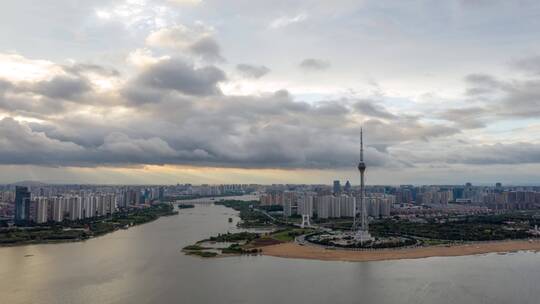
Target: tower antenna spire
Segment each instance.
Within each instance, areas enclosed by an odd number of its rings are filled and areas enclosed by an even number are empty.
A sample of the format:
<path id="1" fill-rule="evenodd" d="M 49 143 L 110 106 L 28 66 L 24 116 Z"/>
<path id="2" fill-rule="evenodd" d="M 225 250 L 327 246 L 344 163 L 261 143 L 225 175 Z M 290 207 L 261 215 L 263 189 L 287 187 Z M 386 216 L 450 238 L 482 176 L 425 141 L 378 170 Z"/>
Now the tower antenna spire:
<path id="1" fill-rule="evenodd" d="M 363 159 L 363 129 L 361 126 L 360 133 L 360 160 L 362 163 Z"/>

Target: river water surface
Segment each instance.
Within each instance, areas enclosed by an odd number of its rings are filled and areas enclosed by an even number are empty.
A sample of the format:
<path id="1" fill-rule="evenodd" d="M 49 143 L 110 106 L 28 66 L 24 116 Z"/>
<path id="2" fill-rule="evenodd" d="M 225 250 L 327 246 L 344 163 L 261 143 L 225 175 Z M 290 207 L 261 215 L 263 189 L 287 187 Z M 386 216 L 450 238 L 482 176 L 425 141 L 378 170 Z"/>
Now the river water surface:
<path id="1" fill-rule="evenodd" d="M 354 263 L 287 259 L 262 256 L 250 256 L 204 259 L 182 255 L 181 248 L 196 241 L 224 231 L 236 231 L 235 223 L 239 220 L 235 211 L 224 207 L 206 204 L 182 210 L 178 216 L 164 217 L 153 222 L 79 243 L 51 244 L 0 248 L 0 303 L 60 303 L 130 303 L 225 303 L 310 303 L 442 303 L 540 303 L 540 254 L 528 252 L 458 257 L 440 257 L 412 260 Z M 229 216 L 234 218 L 233 223 L 228 223 Z"/>

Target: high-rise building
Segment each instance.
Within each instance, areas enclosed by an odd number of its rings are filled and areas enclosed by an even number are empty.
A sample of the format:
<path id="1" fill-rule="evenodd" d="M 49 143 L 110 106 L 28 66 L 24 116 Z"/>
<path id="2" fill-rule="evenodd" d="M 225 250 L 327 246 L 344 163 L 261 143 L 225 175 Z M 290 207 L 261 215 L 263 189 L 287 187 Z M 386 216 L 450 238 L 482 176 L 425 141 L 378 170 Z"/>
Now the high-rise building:
<path id="1" fill-rule="evenodd" d="M 332 196 L 331 197 L 329 208 L 329 217 L 334 218 L 339 218 L 342 216 L 341 211 L 341 207 L 340 200 L 338 197 Z"/>
<path id="2" fill-rule="evenodd" d="M 48 199 L 44 197 L 38 197 L 36 200 L 36 222 L 39 223 L 46 223 L 48 219 Z"/>
<path id="3" fill-rule="evenodd" d="M 336 196 L 337 195 L 341 193 L 341 187 L 340 182 L 339 180 L 335 180 L 333 183 L 333 192 Z"/>
<path id="4" fill-rule="evenodd" d="M 352 189 L 352 187 L 349 181 L 347 180 L 345 185 L 343 189 L 345 193 L 350 193 Z"/>
<path id="5" fill-rule="evenodd" d="M 326 219 L 330 217 L 330 205 L 333 198 L 333 196 L 329 195 L 325 195 L 327 196 L 318 196 L 316 199 L 316 203 L 317 215 L 319 219 Z"/>
<path id="6" fill-rule="evenodd" d="M 21 223 L 19 222 L 24 222 L 30 220 L 30 193 L 27 187 L 16 186 L 15 193 L 15 221 Z"/>
<path id="7" fill-rule="evenodd" d="M 355 214 L 356 198 L 353 196 L 346 195 L 342 195 L 338 197 L 340 204 L 340 212 L 341 217 L 353 217 Z"/>
<path id="8" fill-rule="evenodd" d="M 56 222 L 62 222 L 64 218 L 64 214 L 63 205 L 64 199 L 60 197 L 54 197 L 52 201 L 52 220 Z"/>
<path id="9" fill-rule="evenodd" d="M 305 194 L 302 199 L 299 200 L 298 205 L 298 213 L 301 215 L 306 215 L 313 216 L 314 196 L 309 194 Z"/>

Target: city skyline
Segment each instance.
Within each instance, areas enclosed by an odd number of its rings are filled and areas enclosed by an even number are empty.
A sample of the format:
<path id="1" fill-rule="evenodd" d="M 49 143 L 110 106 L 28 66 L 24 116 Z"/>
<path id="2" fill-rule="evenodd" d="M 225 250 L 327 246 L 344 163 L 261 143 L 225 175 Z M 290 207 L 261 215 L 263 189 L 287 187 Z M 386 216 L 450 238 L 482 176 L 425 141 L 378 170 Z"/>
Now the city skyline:
<path id="1" fill-rule="evenodd" d="M 0 31 L 4 39 L 0 44 L 0 184 L 28 180 L 57 183 L 121 184 L 328 183 L 335 179 L 356 181 L 357 129 L 361 123 L 369 136 L 365 151 L 370 169 L 369 184 L 461 184 L 468 181 L 479 184 L 536 185 L 540 179 L 539 95 L 540 49 L 536 41 L 540 4 L 534 1 L 511 3 L 500 1 L 411 1 L 403 4 L 392 1 L 275 1 L 271 5 L 260 1 L 235 1 L 227 4 L 213 0 L 102 0 L 76 4 L 63 0 L 55 4 L 26 1 L 0 3 L 0 16 L 6 25 Z"/>

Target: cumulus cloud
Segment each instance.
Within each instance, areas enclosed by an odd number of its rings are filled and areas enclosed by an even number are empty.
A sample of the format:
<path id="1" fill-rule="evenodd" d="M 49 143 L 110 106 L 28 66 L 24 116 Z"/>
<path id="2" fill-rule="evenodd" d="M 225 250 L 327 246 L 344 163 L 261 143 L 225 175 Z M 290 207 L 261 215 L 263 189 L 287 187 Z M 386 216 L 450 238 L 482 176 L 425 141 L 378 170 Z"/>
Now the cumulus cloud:
<path id="1" fill-rule="evenodd" d="M 146 39 L 146 44 L 152 47 L 170 48 L 179 51 L 185 51 L 209 61 L 222 61 L 224 60 L 221 54 L 221 49 L 214 36 L 214 29 L 199 22 L 191 27 L 179 24 L 173 26 L 161 28 L 151 33 Z"/>
<path id="2" fill-rule="evenodd" d="M 236 67 L 237 71 L 239 71 L 244 77 L 249 78 L 253 78 L 257 79 L 262 77 L 270 72 L 270 70 L 268 67 L 261 65 L 242 64 L 238 64 Z"/>
<path id="3" fill-rule="evenodd" d="M 46 96 L 50 98 L 65 99 L 71 99 L 76 98 L 81 95 L 90 90 L 91 88 L 89 83 L 86 79 L 78 77 L 62 76 L 57 76 L 50 80 L 38 82 L 32 85 L 32 90 L 37 93 L 41 95 Z"/>
<path id="4" fill-rule="evenodd" d="M 304 59 L 299 65 L 300 68 L 306 71 L 318 71 L 325 70 L 329 68 L 330 68 L 330 62 L 325 60 L 312 58 L 307 58 L 309 59 Z"/>
<path id="5" fill-rule="evenodd" d="M 127 57 L 127 62 L 132 65 L 137 67 L 142 68 L 155 64 L 162 60 L 170 59 L 170 56 L 165 55 L 159 57 L 154 55 L 151 50 L 144 48 L 140 49 L 137 49 L 129 53 Z"/>
<path id="6" fill-rule="evenodd" d="M 133 164 L 185 164 L 197 166 L 260 168 L 342 168 L 354 166 L 357 159 L 359 126 L 364 126 L 370 167 L 409 167 L 415 164 L 479 164 L 483 153 L 494 154 L 485 158 L 485 163 L 510 164 L 512 159 L 536 163 L 537 144 L 523 145 L 474 145 L 466 143 L 458 149 L 453 146 L 464 130 L 483 128 L 492 116 L 501 115 L 512 106 L 514 115 L 518 109 L 531 115 L 539 99 L 536 79 L 506 80 L 486 74 L 474 74 L 466 78 L 468 92 L 465 96 L 477 103 L 463 108 L 451 107 L 423 115 L 398 111 L 386 104 L 384 98 L 324 99 L 305 102 L 285 90 L 246 96 L 224 95 L 218 86 L 227 79 L 223 71 L 213 65 L 197 65 L 175 57 L 156 57 L 150 52 L 140 51 L 144 64 L 136 65 L 135 74 L 122 85 L 115 88 L 108 98 L 98 94 L 94 85 L 87 75 L 94 74 L 116 78 L 123 76 L 113 69 L 87 64 L 48 67 L 56 73 L 30 81 L 0 80 L 0 109 L 8 116 L 34 118 L 31 122 L 7 117 L 0 121 L 0 163 L 53 165 L 90 166 Z M 237 65 L 238 72 L 247 73 L 246 77 L 262 77 L 266 69 L 261 65 Z M 449 147 L 441 154 L 439 146 Z"/>
<path id="7" fill-rule="evenodd" d="M 197 96 L 220 95 L 221 91 L 218 86 L 218 83 L 226 79 L 224 72 L 213 66 L 209 66 L 197 68 L 179 59 L 165 59 L 147 67 L 132 81 L 128 84 L 123 93 L 127 98 L 137 102 L 159 101 L 159 97 L 166 91 L 175 91 L 184 94 Z"/>

